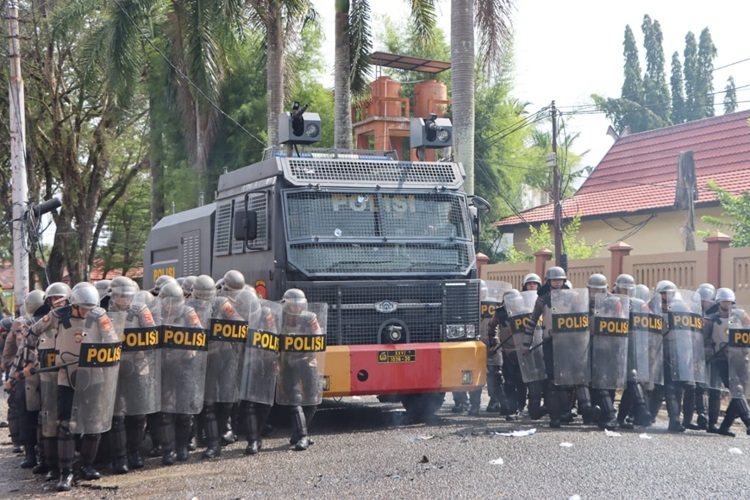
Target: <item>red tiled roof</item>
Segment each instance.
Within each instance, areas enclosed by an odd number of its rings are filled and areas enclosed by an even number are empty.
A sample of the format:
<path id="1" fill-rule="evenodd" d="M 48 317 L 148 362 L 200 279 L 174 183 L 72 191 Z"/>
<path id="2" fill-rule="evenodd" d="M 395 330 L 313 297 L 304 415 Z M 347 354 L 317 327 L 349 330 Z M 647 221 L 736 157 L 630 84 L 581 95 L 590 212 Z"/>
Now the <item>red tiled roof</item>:
<path id="1" fill-rule="evenodd" d="M 693 151 L 699 197 L 696 204 L 715 202 L 716 198 L 706 187 L 707 182 L 713 180 L 720 186 L 735 194 L 750 189 L 750 110 L 630 135 L 617 140 L 574 196 L 563 201 L 563 218 L 570 218 L 575 216 L 588 217 L 672 208 L 674 204 L 678 157 L 681 151 Z M 513 226 L 552 221 L 554 217 L 551 203 L 524 211 L 496 222 L 496 226 L 508 229 Z"/>

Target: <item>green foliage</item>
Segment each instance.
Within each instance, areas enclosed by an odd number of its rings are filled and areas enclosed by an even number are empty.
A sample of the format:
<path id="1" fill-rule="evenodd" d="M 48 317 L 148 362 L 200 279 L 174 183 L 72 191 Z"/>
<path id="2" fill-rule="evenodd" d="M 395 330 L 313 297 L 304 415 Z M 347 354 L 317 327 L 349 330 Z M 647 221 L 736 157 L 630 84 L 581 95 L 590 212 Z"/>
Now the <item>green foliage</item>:
<path id="1" fill-rule="evenodd" d="M 728 79 L 727 84 L 725 88 L 725 95 L 723 103 L 724 107 L 724 114 L 734 113 L 738 107 L 735 82 L 733 76 L 730 76 Z"/>
<path id="2" fill-rule="evenodd" d="M 585 239 L 578 237 L 581 222 L 580 215 L 564 223 L 563 238 L 563 252 L 567 255 L 569 260 L 589 259 L 597 257 L 602 247 L 601 239 L 592 244 L 586 243 Z M 530 226 L 530 235 L 525 241 L 530 250 L 529 255 L 519 251 L 513 246 L 506 254 L 506 262 L 510 263 L 534 260 L 533 254 L 545 248 L 550 249 L 554 249 L 554 238 L 549 224 L 542 224 L 537 227 Z"/>
<path id="3" fill-rule="evenodd" d="M 721 229 L 725 229 L 732 233 L 733 240 L 730 246 L 737 247 L 745 247 L 750 246 L 750 194 L 747 190 L 736 196 L 721 187 L 713 181 L 709 181 L 707 186 L 716 196 L 719 201 L 722 208 L 722 217 L 704 216 L 700 220 Z M 711 233 L 707 231 L 699 231 L 700 236 L 706 237 Z"/>
<path id="4" fill-rule="evenodd" d="M 684 63 L 680 63 L 679 56 L 676 52 L 672 55 L 670 86 L 666 84 L 663 47 L 663 36 L 659 22 L 645 15 L 642 25 L 646 55 L 646 72 L 641 74 L 635 38 L 629 26 L 625 27 L 624 48 L 624 79 L 621 98 L 610 98 L 592 94 L 596 107 L 605 113 L 619 132 L 629 127 L 631 132 L 641 132 L 714 115 L 713 76 L 713 61 L 716 56 L 716 48 L 712 41 L 708 27 L 703 30 L 698 45 L 693 33 L 689 31 L 685 37 Z"/>
<path id="5" fill-rule="evenodd" d="M 673 124 L 683 123 L 686 119 L 685 110 L 686 105 L 685 100 L 682 65 L 679 59 L 679 55 L 676 51 L 672 57 L 670 82 L 672 98 L 672 104 L 670 117 Z"/>

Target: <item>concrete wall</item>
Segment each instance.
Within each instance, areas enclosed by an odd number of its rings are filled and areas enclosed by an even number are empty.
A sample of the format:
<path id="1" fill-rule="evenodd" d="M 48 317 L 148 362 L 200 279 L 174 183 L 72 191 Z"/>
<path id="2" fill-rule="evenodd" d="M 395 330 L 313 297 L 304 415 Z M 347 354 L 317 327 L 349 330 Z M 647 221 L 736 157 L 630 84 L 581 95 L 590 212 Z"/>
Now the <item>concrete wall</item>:
<path id="1" fill-rule="evenodd" d="M 681 252 L 685 250 L 683 239 L 680 229 L 685 223 L 686 216 L 684 212 L 671 212 L 655 213 L 651 215 L 638 215 L 619 218 L 609 218 L 601 220 L 582 220 L 579 237 L 585 239 L 586 243 L 591 244 L 601 241 L 603 245 L 598 257 L 609 257 L 608 247 L 618 241 L 627 241 L 633 248 L 632 254 L 649 254 L 658 253 Z M 697 231 L 706 230 L 713 232 L 718 229 L 701 221 L 701 216 L 708 215 L 721 217 L 721 207 L 696 208 L 695 226 Z M 525 241 L 531 235 L 527 226 L 514 231 L 514 244 L 518 250 L 531 253 Z M 707 246 L 702 237 L 695 235 L 695 250 L 706 250 Z M 644 226 L 639 230 L 634 226 L 645 222 Z"/>

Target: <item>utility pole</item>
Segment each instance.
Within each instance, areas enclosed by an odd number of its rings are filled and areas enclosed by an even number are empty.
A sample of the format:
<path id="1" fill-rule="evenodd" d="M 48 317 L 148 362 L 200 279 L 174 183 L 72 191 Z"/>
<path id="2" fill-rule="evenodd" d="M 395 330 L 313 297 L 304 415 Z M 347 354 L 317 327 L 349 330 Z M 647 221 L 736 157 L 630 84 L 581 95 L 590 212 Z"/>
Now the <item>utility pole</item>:
<path id="1" fill-rule="evenodd" d="M 551 104 L 552 130 L 552 152 L 547 159 L 547 165 L 553 167 L 553 199 L 554 221 L 555 264 L 566 269 L 567 267 L 567 262 L 563 262 L 562 247 L 562 208 L 560 198 L 560 177 L 557 154 L 557 121 L 556 123 L 557 112 L 554 99 Z"/>
<path id="2" fill-rule="evenodd" d="M 24 302 L 28 292 L 29 272 L 29 263 L 27 249 L 25 243 L 25 208 L 28 196 L 27 174 L 25 160 L 25 124 L 24 101 L 24 86 L 21 74 L 21 59 L 18 8 L 17 0 L 9 0 L 7 14 L 9 26 L 9 51 L 8 55 L 10 67 L 9 93 L 10 111 L 9 109 L 12 178 L 12 211 L 13 223 L 12 228 L 14 263 L 14 285 L 15 305 L 17 309 Z"/>

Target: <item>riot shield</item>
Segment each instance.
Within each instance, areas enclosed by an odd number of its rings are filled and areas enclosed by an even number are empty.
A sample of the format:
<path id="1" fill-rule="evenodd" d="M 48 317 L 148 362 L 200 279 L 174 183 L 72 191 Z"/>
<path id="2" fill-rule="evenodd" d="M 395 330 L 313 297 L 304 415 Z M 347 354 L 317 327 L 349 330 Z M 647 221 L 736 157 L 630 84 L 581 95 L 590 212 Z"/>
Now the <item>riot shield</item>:
<path id="1" fill-rule="evenodd" d="M 58 424 L 57 400 L 58 374 L 53 371 L 49 372 L 43 372 L 39 374 L 40 384 L 41 408 L 40 414 L 42 435 L 45 437 L 56 437 Z M 39 337 L 37 348 L 37 354 L 38 364 L 40 368 L 48 368 L 55 365 L 55 351 L 54 330 L 48 330 Z"/>
<path id="2" fill-rule="evenodd" d="M 654 329 L 649 329 L 649 375 L 647 389 L 651 390 L 657 385 L 664 386 L 664 345 L 665 335 L 662 333 L 664 320 L 664 316 L 655 314 L 650 316 L 654 324 Z"/>
<path id="3" fill-rule="evenodd" d="M 523 382 L 528 383 L 546 379 L 546 374 L 543 351 L 541 345 L 543 332 L 541 328 L 535 329 L 529 354 L 525 354 L 523 345 L 526 326 L 530 318 L 537 299 L 537 292 L 534 290 L 521 292 L 521 298 L 510 298 L 506 304 L 511 331 L 513 335 Z"/>
<path id="4" fill-rule="evenodd" d="M 275 302 L 261 300 L 259 309 L 250 313 L 248 323 L 248 333 L 245 348 L 240 390 L 240 398 L 244 401 L 272 405 L 274 401 L 279 365 L 279 328 L 281 324 L 281 305 Z"/>
<path id="5" fill-rule="evenodd" d="M 276 389 L 276 403 L 280 405 L 295 406 L 313 406 L 322 403 L 326 341 L 327 312 L 328 306 L 324 303 L 310 303 L 306 311 L 299 314 L 282 314 L 282 333 L 280 339 L 280 367 Z"/>
<path id="6" fill-rule="evenodd" d="M 678 290 L 668 298 L 669 331 L 665 339 L 671 376 L 673 381 L 682 382 L 693 384 L 697 381 L 701 383 L 705 381 L 705 363 L 702 330 L 702 313 L 699 294 L 689 290 Z M 696 354 L 696 350 L 699 345 L 700 356 Z"/>
<path id="7" fill-rule="evenodd" d="M 162 372 L 161 413 L 198 414 L 203 409 L 207 353 L 208 347 L 208 332 L 202 325 L 208 325 L 209 319 L 206 314 L 200 315 L 192 308 L 184 305 L 171 309 L 165 302 L 160 307 L 162 324 L 160 341 L 162 354 Z"/>
<path id="8" fill-rule="evenodd" d="M 631 299 L 631 309 L 628 338 L 628 356 L 627 381 L 647 383 L 654 382 L 650 376 L 654 375 L 650 367 L 651 360 L 650 356 L 652 336 L 657 336 L 660 343 L 662 338 L 661 326 L 662 322 L 661 315 L 651 312 L 643 301 L 636 299 Z M 664 365 L 662 360 L 659 365 Z"/>
<path id="9" fill-rule="evenodd" d="M 487 364 L 492 365 L 502 365 L 502 356 L 499 348 L 492 351 L 489 350 L 489 323 L 494 316 L 497 308 L 502 306 L 503 298 L 504 293 L 512 289 L 511 283 L 496 281 L 484 281 L 487 288 L 487 296 L 482 298 L 480 304 L 480 338 L 488 348 L 487 355 Z"/>
<path id="10" fill-rule="evenodd" d="M 745 308 L 736 308 L 731 311 L 728 324 L 728 336 L 726 348 L 727 354 L 729 391 L 732 398 L 747 399 L 750 395 L 750 317 L 746 311 L 750 310 Z"/>
<path id="11" fill-rule="evenodd" d="M 69 430 L 76 434 L 98 434 L 108 431 L 111 426 L 118 380 L 121 349 L 120 340 L 116 334 L 111 320 L 104 310 L 97 308 L 90 312 L 84 321 L 78 366 L 72 378 L 74 393 Z"/>
<path id="12" fill-rule="evenodd" d="M 209 331 L 205 389 L 204 398 L 205 402 L 233 403 L 239 401 L 239 386 L 243 352 L 248 333 L 248 323 L 239 313 L 231 302 L 225 297 L 216 297 L 212 308 Z"/>
<path id="13" fill-rule="evenodd" d="M 594 323 L 591 327 L 592 339 L 591 382 L 592 388 L 614 390 L 625 388 L 627 375 L 629 317 L 630 309 L 629 296 L 602 293 L 595 296 L 593 319 Z"/>
<path id="14" fill-rule="evenodd" d="M 24 382 L 25 396 L 26 410 L 30 412 L 39 411 L 41 410 L 40 383 L 40 379 L 38 374 L 35 374 L 29 377 L 25 377 Z"/>
<path id="15" fill-rule="evenodd" d="M 115 415 L 144 415 L 159 412 L 161 404 L 161 353 L 159 343 L 159 330 L 147 306 L 136 297 L 128 310 L 123 312 L 109 312 L 110 316 L 122 340 L 122 349 L 118 387 L 115 408 Z"/>
<path id="16" fill-rule="evenodd" d="M 568 290 L 551 290 L 551 312 L 552 324 L 544 327 L 550 329 L 552 339 L 554 372 L 554 383 L 559 386 L 568 386 L 587 385 L 590 380 L 590 344 L 588 306 L 588 289 L 572 289 Z"/>

